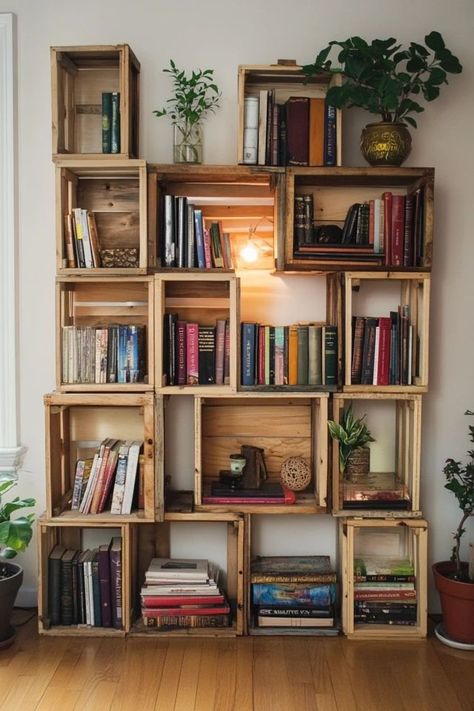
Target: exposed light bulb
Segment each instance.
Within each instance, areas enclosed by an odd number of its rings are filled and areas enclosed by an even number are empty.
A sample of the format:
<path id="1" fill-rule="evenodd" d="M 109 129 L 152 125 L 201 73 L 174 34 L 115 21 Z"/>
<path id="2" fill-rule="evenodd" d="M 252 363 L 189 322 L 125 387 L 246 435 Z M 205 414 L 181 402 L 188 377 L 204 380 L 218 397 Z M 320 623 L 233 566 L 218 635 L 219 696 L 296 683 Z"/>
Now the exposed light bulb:
<path id="1" fill-rule="evenodd" d="M 256 261 L 259 257 L 259 250 L 251 240 L 249 240 L 240 252 L 240 256 L 244 261 L 248 263 L 252 263 Z"/>

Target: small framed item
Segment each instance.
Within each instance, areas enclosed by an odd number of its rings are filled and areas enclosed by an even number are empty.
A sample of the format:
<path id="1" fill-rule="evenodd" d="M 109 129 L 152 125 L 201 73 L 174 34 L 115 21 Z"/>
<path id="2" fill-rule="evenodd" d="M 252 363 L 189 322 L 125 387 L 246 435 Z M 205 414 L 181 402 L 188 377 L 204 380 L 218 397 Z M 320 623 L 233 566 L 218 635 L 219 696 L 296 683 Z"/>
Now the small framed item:
<path id="1" fill-rule="evenodd" d="M 110 248 L 108 249 L 101 249 L 100 252 L 102 267 L 106 268 L 139 267 L 139 259 L 138 248 Z"/>

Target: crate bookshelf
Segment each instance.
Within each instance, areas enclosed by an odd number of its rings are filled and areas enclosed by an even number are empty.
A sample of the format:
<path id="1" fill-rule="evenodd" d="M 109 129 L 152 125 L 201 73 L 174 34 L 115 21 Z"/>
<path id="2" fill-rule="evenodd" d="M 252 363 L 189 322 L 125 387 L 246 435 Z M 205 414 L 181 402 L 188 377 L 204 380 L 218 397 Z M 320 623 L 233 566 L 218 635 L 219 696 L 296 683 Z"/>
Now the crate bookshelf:
<path id="1" fill-rule="evenodd" d="M 130 594 L 129 585 L 129 563 L 130 551 L 128 526 L 119 522 L 114 524 L 109 522 L 83 522 L 79 524 L 73 520 L 51 520 L 46 517 L 41 517 L 38 521 L 38 548 L 39 570 L 38 611 L 39 634 L 55 636 L 68 636 L 72 635 L 122 637 L 129 631 L 131 622 L 129 612 L 130 608 L 129 599 Z M 110 541 L 113 536 L 120 536 L 122 540 L 122 577 L 123 627 L 120 629 L 79 624 L 73 625 L 51 625 L 48 598 L 49 581 L 48 576 L 48 558 L 55 545 L 60 544 L 74 550 L 85 550 Z"/>
<path id="2" fill-rule="evenodd" d="M 406 518 L 410 516 L 421 517 L 420 502 L 421 417 L 421 395 L 402 393 L 369 393 L 352 392 L 348 393 L 335 393 L 333 397 L 333 421 L 340 423 L 343 411 L 352 406 L 356 416 L 363 417 L 369 430 L 376 435 L 374 428 L 379 427 L 380 436 L 375 436 L 376 442 L 369 445 L 370 448 L 380 447 L 375 458 L 373 453 L 369 479 L 349 481 L 347 475 L 340 474 L 339 461 L 339 442 L 332 439 L 332 511 L 335 516 L 393 517 Z M 358 510 L 350 509 L 349 497 L 362 498 L 360 492 L 365 489 L 377 486 L 377 477 L 383 481 L 387 480 L 387 488 L 404 486 L 409 499 L 408 508 L 400 510 L 386 504 L 386 508 L 378 510 L 375 501 L 371 506 L 364 507 L 360 501 L 355 502 Z M 380 463 L 381 455 L 386 455 L 387 451 L 391 452 L 391 460 Z"/>
<path id="3" fill-rule="evenodd" d="M 203 271 L 193 274 L 176 271 L 156 274 L 155 303 L 155 382 L 160 393 L 165 394 L 189 394 L 207 392 L 214 394 L 236 391 L 237 365 L 237 353 L 239 314 L 239 279 L 232 273 L 214 270 L 212 271 Z M 221 385 L 215 384 L 203 385 L 170 385 L 166 383 L 164 367 L 164 316 L 171 313 L 178 314 L 178 320 L 209 326 L 215 326 L 218 319 L 229 320 L 230 350 L 229 356 L 230 370 L 229 384 Z"/>
<path id="4" fill-rule="evenodd" d="M 278 104 L 284 103 L 291 96 L 315 98 L 325 98 L 329 86 L 340 84 L 340 77 L 336 75 L 324 74 L 308 78 L 304 74 L 302 67 L 293 62 L 291 63 L 279 63 L 271 65 L 240 65 L 238 71 L 238 146 L 237 163 L 243 163 L 244 132 L 244 99 L 248 96 L 258 96 L 260 90 L 274 90 L 275 100 Z M 336 142 L 337 150 L 336 165 L 340 166 L 342 162 L 342 110 L 336 110 Z"/>
<path id="5" fill-rule="evenodd" d="M 260 166 L 191 166 L 150 164 L 149 169 L 149 226 L 150 242 L 156 240 L 158 247 L 158 262 L 166 269 L 162 256 L 165 237 L 165 229 L 163 217 L 163 196 L 167 195 L 187 197 L 189 203 L 202 210 L 204 222 L 219 221 L 222 232 L 230 234 L 231 250 L 235 269 L 274 269 L 278 252 L 276 241 L 282 230 L 282 210 L 284 206 L 283 193 L 285 182 L 283 169 Z M 256 230 L 252 237 L 258 247 L 259 257 L 254 263 L 246 263 L 239 254 L 248 241 L 250 231 Z"/>
<path id="6" fill-rule="evenodd" d="M 204 636 L 211 637 L 234 637 L 243 634 L 245 626 L 244 605 L 244 517 L 234 513 L 166 513 L 164 522 L 130 527 L 131 549 L 131 566 L 130 577 L 132 589 L 131 608 L 130 614 L 134 621 L 131 628 L 131 636 L 162 637 Z M 189 528 L 189 524 L 212 527 L 212 536 L 220 536 L 224 527 L 226 537 L 225 541 L 227 564 L 223 572 L 225 581 L 224 590 L 232 611 L 231 626 L 222 628 L 186 628 L 166 631 L 145 627 L 140 619 L 140 591 L 148 565 L 153 557 L 170 557 L 170 527 L 175 526 Z M 201 557 L 206 557 L 205 551 Z"/>
<path id="7" fill-rule="evenodd" d="M 144 522 L 161 518 L 163 513 L 163 494 L 162 451 L 163 435 L 161 399 L 151 393 L 53 393 L 45 396 L 47 507 L 47 516 L 51 519 L 68 520 L 77 526 L 90 524 L 91 520 L 97 525 L 120 524 L 124 521 Z M 131 514 L 112 514 L 109 510 L 94 514 L 84 514 L 71 508 L 71 499 L 77 460 L 82 457 L 90 457 L 103 439 L 109 436 L 124 440 L 140 440 L 144 442 L 143 449 L 144 458 L 143 471 L 144 509 L 133 509 Z"/>
<path id="8" fill-rule="evenodd" d="M 344 391 L 387 392 L 392 391 L 418 393 L 426 392 L 428 387 L 429 313 L 431 280 L 429 274 L 422 272 L 399 272 L 395 271 L 375 272 L 348 272 L 344 273 L 345 335 L 345 362 Z M 364 316 L 370 314 L 364 309 L 372 309 L 370 316 L 374 314 L 374 308 L 381 309 L 369 300 L 374 292 L 380 303 L 383 297 L 386 302 L 383 312 L 383 316 L 389 316 L 390 310 L 397 311 L 399 305 L 408 305 L 409 321 L 412 327 L 412 348 L 411 352 L 412 376 L 412 384 L 400 385 L 385 385 L 353 384 L 351 380 L 352 348 L 352 320 L 355 315 Z"/>
<path id="9" fill-rule="evenodd" d="M 86 276 L 77 277 L 63 276 L 56 279 L 57 327 L 56 360 L 57 390 L 70 392 L 119 391 L 141 391 L 154 390 L 154 344 L 153 333 L 154 281 L 153 276 L 133 277 L 127 276 L 104 279 L 97 276 L 92 277 Z M 65 348 L 64 337 L 64 329 L 72 326 L 79 328 L 105 328 L 118 325 L 139 326 L 145 328 L 143 345 L 144 375 L 138 382 L 80 382 L 81 378 L 66 378 L 67 369 L 66 356 L 72 358 L 71 349 Z M 80 360 L 84 348 L 79 348 L 77 352 Z M 96 371 L 95 381 L 100 379 Z"/>
<path id="10" fill-rule="evenodd" d="M 371 167 L 363 168 L 341 167 L 333 168 L 301 167 L 289 167 L 286 172 L 287 177 L 286 196 L 286 226 L 284 260 L 284 269 L 308 271 L 321 270 L 348 270 L 385 271 L 387 267 L 357 261 L 353 259 L 323 259 L 318 257 L 303 259 L 294 256 L 294 247 L 295 195 L 311 195 L 313 199 L 314 226 L 327 225 L 337 225 L 342 227 L 349 207 L 354 203 L 359 203 L 381 197 L 386 190 L 395 195 L 406 195 L 420 188 L 424 188 L 424 213 L 422 237 L 422 262 L 410 271 L 430 271 L 432 262 L 433 232 L 433 198 L 434 170 L 430 168 L 391 168 Z M 391 271 L 408 271 L 410 269 L 390 266 Z"/>
<path id="11" fill-rule="evenodd" d="M 275 393 L 238 393 L 231 397 L 195 397 L 195 507 L 197 511 L 229 511 L 260 514 L 313 514 L 326 512 L 327 482 L 327 415 L 328 393 L 293 393 L 289 396 Z M 297 492 L 295 504 L 203 504 L 203 497 L 209 490 L 211 482 L 218 479 L 220 470 L 229 469 L 229 454 L 239 452 L 242 444 L 264 448 L 264 455 L 269 481 L 279 482 L 282 462 L 290 456 L 301 456 L 311 466 L 312 480 L 306 491 Z"/>
<path id="12" fill-rule="evenodd" d="M 136 159 L 108 161 L 104 158 L 96 159 L 79 159 L 61 158 L 56 161 L 56 194 L 57 274 L 82 275 L 104 274 L 108 276 L 121 275 L 146 274 L 147 268 L 155 265 L 154 247 L 147 242 L 147 171 L 145 161 Z M 95 267 L 91 268 L 67 267 L 65 217 L 75 207 L 84 208 L 94 214 L 97 224 L 99 247 L 106 250 L 135 249 L 139 251 L 137 265 L 132 267 Z"/>
<path id="13" fill-rule="evenodd" d="M 342 591 L 343 595 L 342 610 L 343 631 L 349 639 L 376 639 L 387 640 L 400 639 L 407 640 L 424 638 L 427 632 L 427 522 L 422 519 L 402 519 L 398 520 L 380 519 L 349 519 L 339 521 L 339 537 L 342 566 Z M 363 624 L 354 620 L 354 559 L 364 554 L 385 555 L 396 558 L 408 558 L 414 564 L 417 612 L 415 625 L 377 624 Z"/>
<path id="14" fill-rule="evenodd" d="M 100 157 L 105 155 L 109 158 L 138 158 L 139 118 L 139 82 L 140 64 L 128 44 L 111 45 L 51 47 L 52 98 L 52 154 L 57 155 Z M 115 154 L 102 154 L 102 92 L 120 92 L 120 152 Z"/>

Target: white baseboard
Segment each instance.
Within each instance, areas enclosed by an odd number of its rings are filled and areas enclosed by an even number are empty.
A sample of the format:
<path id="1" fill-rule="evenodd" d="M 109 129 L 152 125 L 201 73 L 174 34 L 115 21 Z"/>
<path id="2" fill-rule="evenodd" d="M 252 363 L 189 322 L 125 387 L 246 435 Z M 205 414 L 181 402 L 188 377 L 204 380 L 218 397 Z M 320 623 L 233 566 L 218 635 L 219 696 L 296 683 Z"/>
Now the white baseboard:
<path id="1" fill-rule="evenodd" d="M 37 607 L 37 589 L 33 587 L 22 586 L 19 591 L 15 602 L 15 606 L 20 607 L 34 608 Z"/>

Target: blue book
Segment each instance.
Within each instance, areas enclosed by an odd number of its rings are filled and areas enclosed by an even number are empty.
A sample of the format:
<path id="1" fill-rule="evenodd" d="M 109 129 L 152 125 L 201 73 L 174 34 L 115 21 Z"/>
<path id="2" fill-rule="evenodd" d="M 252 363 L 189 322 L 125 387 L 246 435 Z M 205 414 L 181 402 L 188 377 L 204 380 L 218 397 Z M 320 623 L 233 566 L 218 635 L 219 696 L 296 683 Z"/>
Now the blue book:
<path id="1" fill-rule="evenodd" d="M 125 325 L 119 325 L 118 346 L 118 356 L 117 363 L 118 367 L 117 378 L 117 382 L 122 383 L 130 382 L 130 373 L 128 359 L 128 327 Z"/>
<path id="2" fill-rule="evenodd" d="M 140 379 L 140 364 L 139 341 L 139 326 L 130 325 L 127 329 L 128 351 L 127 350 L 129 364 L 130 382 L 138 382 Z"/>
<path id="3" fill-rule="evenodd" d="M 316 607 L 325 608 L 335 604 L 336 600 L 336 583 L 314 585 L 303 583 L 255 583 L 252 586 L 252 600 L 254 605 L 275 605 L 283 607 Z"/>
<path id="4" fill-rule="evenodd" d="M 197 259 L 197 264 L 198 268 L 202 269 L 206 268 L 205 258 L 204 243 L 204 236 L 202 214 L 202 209 L 194 209 L 195 238 Z"/>
<path id="5" fill-rule="evenodd" d="M 243 322 L 241 326 L 242 331 L 241 338 L 241 379 L 242 385 L 251 386 L 255 385 L 256 380 L 255 375 L 255 359 L 256 337 L 256 323 L 247 323 Z"/>
<path id="6" fill-rule="evenodd" d="M 325 108 L 325 125 L 324 148 L 324 166 L 335 166 L 337 161 L 337 146 L 336 123 L 336 108 L 326 103 Z"/>

